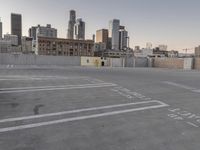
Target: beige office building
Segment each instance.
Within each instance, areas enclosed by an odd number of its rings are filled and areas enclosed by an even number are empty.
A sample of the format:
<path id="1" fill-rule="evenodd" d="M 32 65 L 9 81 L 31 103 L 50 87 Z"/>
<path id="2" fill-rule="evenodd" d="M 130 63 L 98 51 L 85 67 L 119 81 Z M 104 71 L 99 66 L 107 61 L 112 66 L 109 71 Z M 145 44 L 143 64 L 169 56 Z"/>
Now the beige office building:
<path id="1" fill-rule="evenodd" d="M 199 46 L 195 48 L 195 57 L 200 57 L 200 46 Z"/>
<path id="2" fill-rule="evenodd" d="M 96 33 L 96 43 L 105 43 L 106 44 L 106 48 L 108 48 L 108 30 L 106 29 L 100 29 L 102 30 L 97 30 Z"/>

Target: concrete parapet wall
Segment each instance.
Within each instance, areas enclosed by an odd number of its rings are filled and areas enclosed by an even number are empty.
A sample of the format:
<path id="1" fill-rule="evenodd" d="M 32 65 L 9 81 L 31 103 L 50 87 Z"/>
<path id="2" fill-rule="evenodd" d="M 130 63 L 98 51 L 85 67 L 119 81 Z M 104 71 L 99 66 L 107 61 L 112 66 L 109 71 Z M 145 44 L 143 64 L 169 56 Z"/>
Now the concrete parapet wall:
<path id="1" fill-rule="evenodd" d="M 0 65 L 44 65 L 67 66 L 80 66 L 80 57 L 72 56 L 49 56 L 33 55 L 15 54 L 0 53 Z"/>
<path id="2" fill-rule="evenodd" d="M 163 68 L 176 69 L 184 69 L 184 59 L 182 58 L 155 58 L 153 63 L 153 67 Z"/>
<path id="3" fill-rule="evenodd" d="M 111 67 L 123 67 L 124 65 L 124 59 L 122 58 L 109 58 L 108 61 L 108 65 Z"/>
<path id="4" fill-rule="evenodd" d="M 129 57 L 125 59 L 125 67 L 148 67 L 148 59 L 146 58 L 133 57 Z"/>

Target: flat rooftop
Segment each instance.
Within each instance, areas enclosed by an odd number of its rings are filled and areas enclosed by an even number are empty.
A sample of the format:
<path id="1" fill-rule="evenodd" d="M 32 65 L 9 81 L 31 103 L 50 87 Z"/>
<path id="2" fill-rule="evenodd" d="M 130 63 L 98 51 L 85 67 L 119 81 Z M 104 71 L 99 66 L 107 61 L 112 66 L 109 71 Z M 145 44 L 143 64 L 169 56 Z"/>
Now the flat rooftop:
<path id="1" fill-rule="evenodd" d="M 199 150 L 200 128 L 200 72 L 191 71 L 145 68 L 132 68 L 128 69 L 122 68 L 91 68 L 81 67 L 53 68 L 6 68 L 0 68 L 0 149 L 5 150 Z"/>

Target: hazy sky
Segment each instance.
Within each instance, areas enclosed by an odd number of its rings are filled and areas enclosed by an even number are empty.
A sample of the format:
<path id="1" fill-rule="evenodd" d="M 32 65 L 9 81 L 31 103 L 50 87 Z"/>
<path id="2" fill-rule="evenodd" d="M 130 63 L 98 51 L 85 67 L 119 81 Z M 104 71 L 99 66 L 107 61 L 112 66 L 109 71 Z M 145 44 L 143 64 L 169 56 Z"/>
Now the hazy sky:
<path id="1" fill-rule="evenodd" d="M 69 14 L 69 9 L 75 9 L 77 12 L 77 17 L 83 18 L 86 23 L 86 37 L 90 39 L 97 29 L 108 28 L 108 24 L 109 20 L 116 18 L 121 20 L 121 24 L 126 26 L 131 38 L 131 46 L 139 45 L 144 48 L 147 42 L 151 42 L 155 47 L 159 44 L 167 44 L 170 49 L 174 49 L 181 50 L 185 48 L 192 48 L 200 44 L 200 0 L 0 0 L 0 17 L 2 18 L 3 26 L 3 33 L 10 33 L 10 16 L 11 12 L 17 13 L 21 13 L 23 18 L 23 34 L 28 36 L 28 28 L 34 25 L 41 24 L 41 25 L 52 24 L 52 26 L 58 29 L 58 37 L 66 37 Z"/>

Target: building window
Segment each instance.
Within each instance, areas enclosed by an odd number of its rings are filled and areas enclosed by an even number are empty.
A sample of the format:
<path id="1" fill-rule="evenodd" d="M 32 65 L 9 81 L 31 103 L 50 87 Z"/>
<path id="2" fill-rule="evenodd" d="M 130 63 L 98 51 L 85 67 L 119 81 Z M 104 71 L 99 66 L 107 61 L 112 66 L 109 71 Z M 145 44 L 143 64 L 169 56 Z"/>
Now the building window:
<path id="1" fill-rule="evenodd" d="M 73 56 L 73 49 L 70 49 L 70 56 Z"/>

